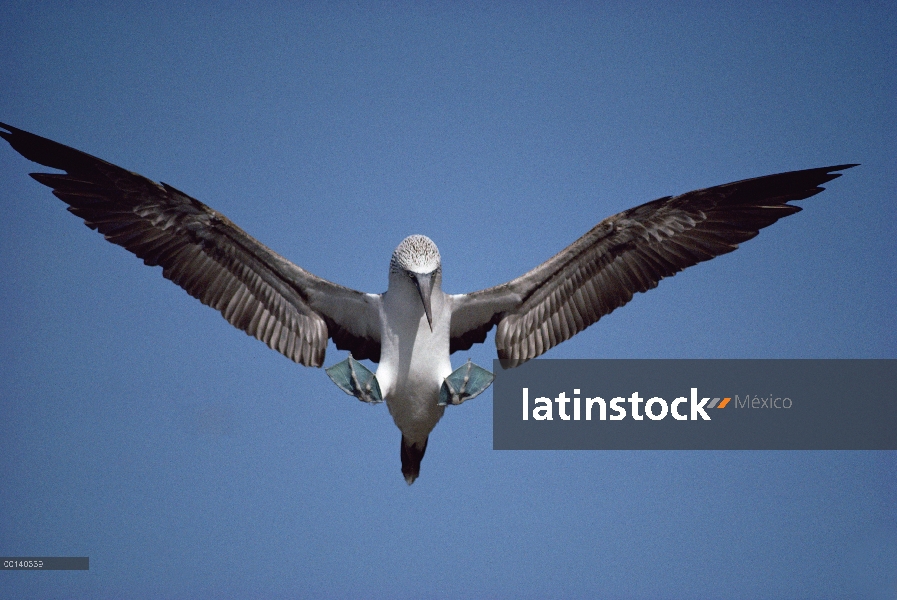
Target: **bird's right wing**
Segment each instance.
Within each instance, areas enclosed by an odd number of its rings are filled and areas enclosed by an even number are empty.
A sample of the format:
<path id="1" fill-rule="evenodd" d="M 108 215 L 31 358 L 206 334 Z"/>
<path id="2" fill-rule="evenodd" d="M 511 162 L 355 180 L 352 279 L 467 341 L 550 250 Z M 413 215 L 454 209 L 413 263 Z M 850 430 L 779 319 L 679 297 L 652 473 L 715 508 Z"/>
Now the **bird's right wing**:
<path id="1" fill-rule="evenodd" d="M 550 348 L 568 339 L 630 300 L 634 294 L 656 287 L 659 281 L 695 264 L 735 250 L 741 242 L 751 239 L 763 228 L 802 209 L 786 202 L 805 199 L 822 191 L 822 184 L 840 176 L 837 172 L 856 165 L 840 165 L 759 177 L 663 198 L 632 208 L 604 220 L 568 247 L 535 269 L 507 283 L 469 294 L 452 296 L 451 351 L 467 349 L 473 344 L 484 341 L 489 330 L 497 324 L 496 344 L 503 366 L 513 367 L 542 354 Z"/>
<path id="2" fill-rule="evenodd" d="M 72 148 L 1 123 L 0 135 L 27 159 L 67 173 L 63 174 L 35 173 L 31 177 L 52 188 L 54 194 L 69 205 L 68 210 L 83 219 L 90 228 L 98 230 L 109 241 L 130 250 L 150 266 L 162 265 L 163 275 L 186 290 L 191 295 L 219 311 L 231 324 L 260 340 L 292 360 L 308 366 L 322 366 L 329 336 L 333 338 L 338 348 L 350 350 L 357 359 L 380 360 L 379 296 L 362 293 L 324 280 L 291 263 L 244 232 L 223 215 L 167 184 L 158 184 L 142 176 Z"/>

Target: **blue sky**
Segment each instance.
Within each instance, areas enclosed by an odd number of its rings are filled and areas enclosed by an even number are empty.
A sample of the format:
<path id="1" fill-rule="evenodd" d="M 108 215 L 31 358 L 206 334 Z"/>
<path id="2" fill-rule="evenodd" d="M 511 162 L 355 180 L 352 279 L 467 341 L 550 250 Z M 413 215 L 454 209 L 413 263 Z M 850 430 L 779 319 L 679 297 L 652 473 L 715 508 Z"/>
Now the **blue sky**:
<path id="1" fill-rule="evenodd" d="M 466 292 L 505 282 L 544 261 L 609 214 L 663 196 L 764 174 L 842 163 L 863 163 L 736 252 L 681 273 L 546 355 L 553 358 L 896 358 L 897 170 L 897 12 L 889 3 L 743 4 L 728 9 L 699 4 L 465 4 L 396 2 L 243 9 L 235 5 L 5 3 L 0 28 L 0 119 L 168 183 L 213 206 L 267 245 L 317 275 L 363 291 L 384 291 L 390 252 L 407 234 L 426 233 L 440 246 L 446 292 Z M 90 556 L 90 572 L 1 573 L 0 597 L 166 597 L 203 596 L 329 597 L 892 598 L 897 591 L 897 457 L 889 452 L 493 452 L 491 392 L 449 412 L 432 435 L 419 481 L 407 488 L 399 471 L 399 434 L 384 407 L 365 406 L 337 390 L 321 370 L 299 367 L 238 330 L 132 256 L 87 229 L 26 173 L 39 169 L 4 145 L 0 150 L 0 354 L 0 555 Z M 489 365 L 496 349 L 488 342 L 452 359 Z M 327 366 L 345 357 L 331 346 Z"/>

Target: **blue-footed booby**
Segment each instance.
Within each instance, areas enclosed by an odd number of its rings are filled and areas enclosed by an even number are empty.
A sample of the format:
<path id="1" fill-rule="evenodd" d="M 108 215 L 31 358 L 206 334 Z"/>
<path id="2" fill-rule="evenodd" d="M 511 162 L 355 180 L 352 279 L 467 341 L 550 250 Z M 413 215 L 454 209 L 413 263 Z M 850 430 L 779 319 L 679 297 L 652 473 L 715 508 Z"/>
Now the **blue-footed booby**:
<path id="1" fill-rule="evenodd" d="M 469 362 L 453 370 L 449 355 L 484 341 L 489 331 L 497 326 L 495 341 L 503 368 L 511 368 L 538 356 L 591 325 L 632 298 L 687 267 L 732 251 L 779 219 L 802 210 L 788 202 L 812 197 L 851 164 L 801 170 L 744 180 L 654 200 L 605 219 L 551 259 L 510 282 L 468 294 L 443 293 L 440 253 L 433 241 L 420 234 L 403 239 L 390 258 L 388 291 L 380 294 L 362 293 L 317 277 L 270 250 L 215 210 L 169 185 L 155 182 L 96 157 L 0 122 L 0 135 L 27 159 L 64 172 L 30 174 L 68 205 L 68 210 L 113 243 L 126 248 L 196 298 L 220 312 L 228 322 L 299 364 L 321 368 L 329 338 L 350 357 L 326 370 L 338 387 L 365 402 L 385 402 L 401 434 L 402 473 L 410 485 L 418 476 L 429 435 L 449 404 L 458 404 L 479 394 L 491 384 L 492 374 Z M 356 360 L 379 362 L 376 375 Z"/>

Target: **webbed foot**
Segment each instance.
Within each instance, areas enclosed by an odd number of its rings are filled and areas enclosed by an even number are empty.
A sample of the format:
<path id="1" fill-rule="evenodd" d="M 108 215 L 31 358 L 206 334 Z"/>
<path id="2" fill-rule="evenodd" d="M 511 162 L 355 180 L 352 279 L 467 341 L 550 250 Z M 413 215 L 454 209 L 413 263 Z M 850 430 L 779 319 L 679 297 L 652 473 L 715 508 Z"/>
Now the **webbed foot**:
<path id="1" fill-rule="evenodd" d="M 384 401 L 376 376 L 362 364 L 355 360 L 350 354 L 347 359 L 324 370 L 337 386 L 349 395 L 353 396 L 366 403 L 379 403 Z"/>
<path id="2" fill-rule="evenodd" d="M 468 360 L 466 364 L 457 369 L 445 379 L 440 389 L 440 398 L 438 404 L 443 405 L 450 404 L 457 405 L 475 397 L 488 388 L 494 380 L 494 375 Z"/>

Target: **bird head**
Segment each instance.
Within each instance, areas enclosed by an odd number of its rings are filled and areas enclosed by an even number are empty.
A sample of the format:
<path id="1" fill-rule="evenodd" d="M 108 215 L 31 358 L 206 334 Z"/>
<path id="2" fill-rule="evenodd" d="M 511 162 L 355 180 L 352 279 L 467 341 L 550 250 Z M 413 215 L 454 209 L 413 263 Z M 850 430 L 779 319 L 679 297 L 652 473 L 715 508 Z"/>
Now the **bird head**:
<path id="1" fill-rule="evenodd" d="M 411 235 L 403 240 L 397 247 L 393 253 L 390 265 L 391 274 L 407 277 L 413 282 L 419 293 L 431 331 L 432 327 L 431 297 L 432 291 L 441 272 L 441 258 L 437 247 L 433 241 L 424 235 Z"/>

